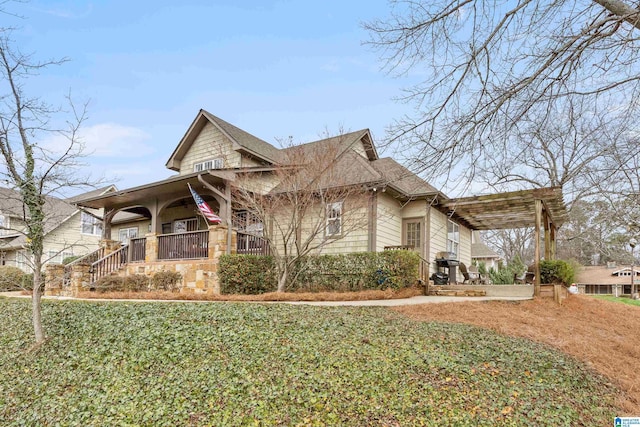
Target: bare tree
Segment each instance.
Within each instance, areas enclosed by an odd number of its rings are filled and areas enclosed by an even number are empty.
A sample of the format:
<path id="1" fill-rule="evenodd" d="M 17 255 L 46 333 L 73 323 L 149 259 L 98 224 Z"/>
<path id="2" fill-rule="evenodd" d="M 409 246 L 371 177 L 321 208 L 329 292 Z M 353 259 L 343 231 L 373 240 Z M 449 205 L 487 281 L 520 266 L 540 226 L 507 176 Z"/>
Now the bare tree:
<path id="1" fill-rule="evenodd" d="M 320 253 L 338 241 L 345 239 L 357 232 L 366 232 L 369 193 L 367 185 L 371 183 L 364 172 L 365 168 L 358 167 L 364 160 L 346 144 L 342 135 L 318 142 L 290 147 L 284 150 L 279 165 L 268 172 L 248 173 L 238 179 L 233 189 L 235 208 L 245 212 L 252 218 L 253 231 L 258 231 L 268 243 L 275 260 L 278 279 L 278 292 L 284 292 L 288 284 L 295 282 L 294 268 L 307 255 Z M 265 186 L 266 181 L 271 185 Z"/>
<path id="2" fill-rule="evenodd" d="M 6 185 L 20 194 L 22 205 L 22 217 L 26 224 L 26 229 L 20 230 L 27 238 L 27 250 L 30 255 L 34 282 L 32 297 L 32 318 L 36 344 L 41 344 L 45 338 L 42 323 L 41 309 L 43 252 L 43 242 L 47 217 L 45 206 L 48 196 L 70 187 L 88 185 L 88 178 L 77 175 L 77 170 L 84 146 L 78 136 L 79 129 L 86 117 L 86 104 L 80 109 L 75 108 L 68 96 L 70 111 L 54 108 L 38 98 L 29 95 L 25 84 L 28 78 L 48 67 L 60 64 L 65 60 L 54 60 L 42 62 L 34 61 L 30 56 L 22 54 L 12 43 L 10 32 L 5 30 L 0 35 L 0 85 L 0 152 L 2 156 L 2 168 L 0 172 Z M 69 119 L 59 127 L 53 122 L 61 112 Z M 53 137 L 58 141 L 63 141 L 62 146 L 51 146 L 45 142 Z"/>
<path id="3" fill-rule="evenodd" d="M 501 152 L 509 151 L 513 135 L 524 130 L 518 127 L 528 119 L 526 134 L 535 134 L 536 129 L 551 129 L 561 113 L 586 104 L 615 112 L 615 122 L 630 120 L 637 111 L 640 75 L 637 71 L 640 57 L 639 12 L 635 4 L 614 0 L 540 2 L 531 0 L 499 2 L 495 1 L 477 2 L 461 0 L 424 1 L 420 0 L 391 0 L 392 10 L 390 18 L 364 24 L 370 35 L 369 43 L 380 51 L 386 70 L 418 80 L 400 99 L 416 105 L 416 113 L 399 119 L 389 130 L 389 142 L 399 142 L 413 168 L 422 170 L 431 177 L 447 176 L 454 171 L 463 171 L 473 178 L 472 161 L 494 166 Z M 528 142 L 532 146 L 541 143 L 538 139 Z"/>

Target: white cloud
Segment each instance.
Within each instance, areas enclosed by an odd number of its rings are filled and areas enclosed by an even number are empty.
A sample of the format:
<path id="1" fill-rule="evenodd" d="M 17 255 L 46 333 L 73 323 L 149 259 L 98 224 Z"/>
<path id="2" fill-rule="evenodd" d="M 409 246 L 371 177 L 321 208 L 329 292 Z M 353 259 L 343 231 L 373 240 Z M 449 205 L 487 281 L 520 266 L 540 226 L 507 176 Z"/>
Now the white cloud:
<path id="1" fill-rule="evenodd" d="M 80 129 L 78 140 L 85 145 L 83 153 L 90 157 L 103 157 L 136 158 L 153 153 L 155 149 L 146 143 L 151 136 L 145 132 L 135 127 L 126 126 L 115 123 L 103 123 L 85 127 Z M 55 153 L 66 148 L 70 142 L 62 136 L 56 136 L 41 142 L 43 147 Z"/>
<path id="2" fill-rule="evenodd" d="M 81 130 L 81 136 L 82 140 L 85 144 L 87 152 L 94 156 L 105 157 L 137 157 L 155 152 L 153 148 L 145 142 L 150 139 L 150 135 L 138 128 L 111 123 L 105 123 L 87 127 Z"/>

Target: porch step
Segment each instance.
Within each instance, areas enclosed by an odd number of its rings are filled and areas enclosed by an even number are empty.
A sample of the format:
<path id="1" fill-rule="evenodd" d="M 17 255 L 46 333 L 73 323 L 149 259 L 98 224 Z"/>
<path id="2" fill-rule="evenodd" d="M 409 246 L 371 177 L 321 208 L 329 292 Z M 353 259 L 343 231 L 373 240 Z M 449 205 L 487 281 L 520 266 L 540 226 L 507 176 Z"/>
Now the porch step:
<path id="1" fill-rule="evenodd" d="M 436 286 L 432 286 L 429 293 L 430 295 L 439 296 L 458 296 L 467 297 L 482 296 L 486 296 L 486 290 L 480 290 L 482 289 L 474 290 L 460 290 L 444 289 L 440 287 Z"/>

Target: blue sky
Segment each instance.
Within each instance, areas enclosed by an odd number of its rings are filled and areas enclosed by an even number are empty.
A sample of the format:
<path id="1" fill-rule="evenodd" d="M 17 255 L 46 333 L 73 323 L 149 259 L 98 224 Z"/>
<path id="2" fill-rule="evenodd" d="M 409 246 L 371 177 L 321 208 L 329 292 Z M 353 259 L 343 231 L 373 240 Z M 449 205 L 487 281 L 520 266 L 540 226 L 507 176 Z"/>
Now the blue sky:
<path id="1" fill-rule="evenodd" d="M 368 36 L 361 26 L 362 22 L 387 16 L 389 9 L 386 0 L 354 1 L 172 1 L 33 1 L 23 4 L 11 4 L 11 9 L 24 16 L 14 37 L 23 52 L 32 52 L 40 59 L 67 57 L 71 61 L 50 69 L 28 83 L 28 91 L 56 104 L 70 90 L 76 100 L 89 100 L 89 119 L 84 126 L 83 135 L 92 154 L 88 159 L 95 174 L 103 173 L 121 189 L 165 178 L 173 173 L 163 165 L 201 107 L 270 143 L 292 136 L 295 143 L 318 139 L 325 132 L 370 128 L 376 141 L 384 138 L 384 130 L 393 120 L 410 111 L 408 106 L 393 101 L 410 82 L 405 78 L 394 78 L 382 72 L 375 52 L 361 44 Z"/>

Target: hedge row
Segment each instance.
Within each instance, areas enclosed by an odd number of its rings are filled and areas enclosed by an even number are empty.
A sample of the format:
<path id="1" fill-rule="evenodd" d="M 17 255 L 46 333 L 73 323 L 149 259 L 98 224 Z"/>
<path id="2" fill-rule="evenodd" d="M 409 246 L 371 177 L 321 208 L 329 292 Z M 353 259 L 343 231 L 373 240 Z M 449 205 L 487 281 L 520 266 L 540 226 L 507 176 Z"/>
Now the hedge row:
<path id="1" fill-rule="evenodd" d="M 416 253 L 409 251 L 387 251 L 383 252 L 370 252 L 336 255 L 326 255 L 310 256 L 300 259 L 290 274 L 286 290 L 292 292 L 349 291 L 375 290 L 391 288 L 396 289 L 413 286 L 418 278 L 419 257 Z M 218 274 L 220 279 L 221 293 L 226 294 L 258 294 L 275 291 L 277 287 L 277 276 L 275 260 L 270 256 L 242 255 L 221 255 Z"/>
<path id="2" fill-rule="evenodd" d="M 129 291 L 133 292 L 157 290 L 171 291 L 175 291 L 179 289 L 182 278 L 181 274 L 177 272 L 164 271 L 160 271 L 149 277 L 145 275 L 139 274 L 130 275 L 125 277 L 115 276 L 106 276 L 99 279 L 92 285 L 92 289 L 98 292 L 112 292 Z"/>

